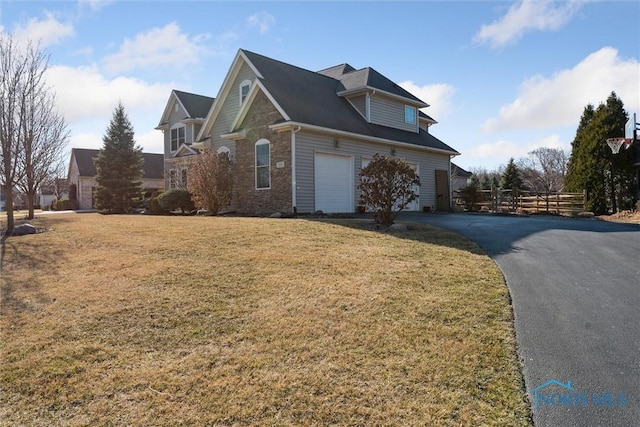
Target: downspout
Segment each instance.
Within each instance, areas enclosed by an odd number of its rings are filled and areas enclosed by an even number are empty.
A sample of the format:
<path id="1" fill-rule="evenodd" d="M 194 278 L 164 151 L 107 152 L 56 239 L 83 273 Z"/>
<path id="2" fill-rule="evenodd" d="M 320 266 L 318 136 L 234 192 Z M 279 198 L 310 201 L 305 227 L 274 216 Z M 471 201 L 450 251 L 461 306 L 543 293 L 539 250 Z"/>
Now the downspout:
<path id="1" fill-rule="evenodd" d="M 292 129 L 291 134 L 291 162 L 292 184 L 292 212 L 297 214 L 297 209 L 296 205 L 297 199 L 297 189 L 296 166 L 296 133 L 302 128 L 298 125 L 297 129 Z"/>

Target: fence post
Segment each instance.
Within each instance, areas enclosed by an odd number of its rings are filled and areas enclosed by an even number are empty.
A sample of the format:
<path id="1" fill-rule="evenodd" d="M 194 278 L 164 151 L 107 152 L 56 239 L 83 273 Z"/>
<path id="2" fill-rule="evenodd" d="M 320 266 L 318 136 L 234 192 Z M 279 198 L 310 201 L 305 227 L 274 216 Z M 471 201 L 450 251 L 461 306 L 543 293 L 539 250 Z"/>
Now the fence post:
<path id="1" fill-rule="evenodd" d="M 587 189 L 583 189 L 583 211 L 587 211 L 587 205 L 588 201 L 587 194 Z"/>

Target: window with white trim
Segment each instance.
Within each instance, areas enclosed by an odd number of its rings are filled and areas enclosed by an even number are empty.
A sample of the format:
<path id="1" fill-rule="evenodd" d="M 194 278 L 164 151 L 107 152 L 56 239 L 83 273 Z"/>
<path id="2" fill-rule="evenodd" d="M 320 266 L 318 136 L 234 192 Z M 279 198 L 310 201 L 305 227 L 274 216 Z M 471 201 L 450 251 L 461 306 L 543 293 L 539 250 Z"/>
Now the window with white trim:
<path id="1" fill-rule="evenodd" d="M 188 169 L 184 168 L 182 169 L 181 170 L 181 188 L 185 188 L 185 190 L 188 186 Z"/>
<path id="2" fill-rule="evenodd" d="M 239 94 L 240 104 L 242 105 L 244 102 L 249 92 L 251 85 L 251 81 L 248 80 L 244 80 L 240 85 L 239 90 Z"/>
<path id="3" fill-rule="evenodd" d="M 228 155 L 230 155 L 230 149 L 226 146 L 221 146 L 216 152 L 217 154 L 226 153 Z"/>
<path id="4" fill-rule="evenodd" d="M 415 107 L 405 105 L 405 123 L 411 124 L 415 124 L 416 122 L 416 111 Z"/>
<path id="5" fill-rule="evenodd" d="M 171 129 L 171 152 L 176 151 L 181 144 L 185 143 L 185 125 L 179 125 Z"/>
<path id="6" fill-rule="evenodd" d="M 265 139 L 259 139 L 255 145 L 255 175 L 256 189 L 270 189 L 270 142 Z"/>
<path id="7" fill-rule="evenodd" d="M 170 169 L 169 181 L 169 185 L 171 189 L 173 189 L 177 187 L 176 178 L 176 169 L 172 169 L 174 168 Z"/>

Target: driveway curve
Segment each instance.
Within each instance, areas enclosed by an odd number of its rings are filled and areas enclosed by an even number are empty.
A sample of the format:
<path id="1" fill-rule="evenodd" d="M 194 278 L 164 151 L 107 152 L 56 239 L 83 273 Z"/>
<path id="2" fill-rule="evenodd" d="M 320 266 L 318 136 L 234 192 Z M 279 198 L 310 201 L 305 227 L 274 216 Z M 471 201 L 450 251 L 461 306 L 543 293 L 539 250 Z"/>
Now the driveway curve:
<path id="1" fill-rule="evenodd" d="M 532 403 L 534 424 L 538 426 L 640 426 L 640 225 L 605 222 L 593 219 L 573 219 L 557 217 L 520 217 L 477 214 L 408 214 L 401 215 L 401 220 L 430 224 L 462 235 L 477 243 L 495 260 L 505 277 L 513 303 L 516 334 L 528 397 Z"/>

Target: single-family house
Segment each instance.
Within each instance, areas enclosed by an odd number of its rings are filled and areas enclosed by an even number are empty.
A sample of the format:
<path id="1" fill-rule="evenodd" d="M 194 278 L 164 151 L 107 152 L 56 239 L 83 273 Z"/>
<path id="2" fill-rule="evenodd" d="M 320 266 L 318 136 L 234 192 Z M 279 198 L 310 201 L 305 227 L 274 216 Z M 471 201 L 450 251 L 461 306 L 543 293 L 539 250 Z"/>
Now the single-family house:
<path id="1" fill-rule="evenodd" d="M 56 200 L 68 199 L 68 178 L 55 178 L 55 179 L 42 183 L 39 189 L 38 200 L 38 205 L 44 208 L 45 207 L 50 205 Z"/>
<path id="2" fill-rule="evenodd" d="M 196 139 L 214 102 L 214 98 L 181 91 L 173 90 L 167 103 L 160 122 L 156 129 L 163 131 L 165 138 L 164 149 L 166 188 L 186 188 L 188 184 L 188 172 L 189 166 L 199 152 L 191 147 Z"/>
<path id="3" fill-rule="evenodd" d="M 71 152 L 71 157 L 68 175 L 69 191 L 69 198 L 78 200 L 78 209 L 93 209 L 95 205 L 94 192 L 96 185 L 96 168 L 93 160 L 98 156 L 100 150 L 94 149 L 89 149 L 73 148 Z M 141 180 L 143 189 L 147 193 L 164 189 L 164 154 L 142 153 L 143 161 L 143 176 Z"/>
<path id="4" fill-rule="evenodd" d="M 164 132 L 165 158 L 169 187 L 188 180 L 188 159 L 197 156 L 197 150 L 208 149 L 228 153 L 235 164 L 235 190 L 231 208 L 241 213 L 260 214 L 278 211 L 295 212 L 353 212 L 357 210 L 359 195 L 359 171 L 377 154 L 403 158 L 415 168 L 421 180 L 418 199 L 410 206 L 410 210 L 448 210 L 451 205 L 451 157 L 461 154 L 431 134 L 430 127 L 437 122 L 420 110 L 428 105 L 372 68 L 356 69 L 346 63 L 315 72 L 241 49 L 236 55 L 215 99 L 173 91 L 157 128 Z M 196 100 L 201 108 L 212 102 L 206 115 L 189 103 Z"/>

